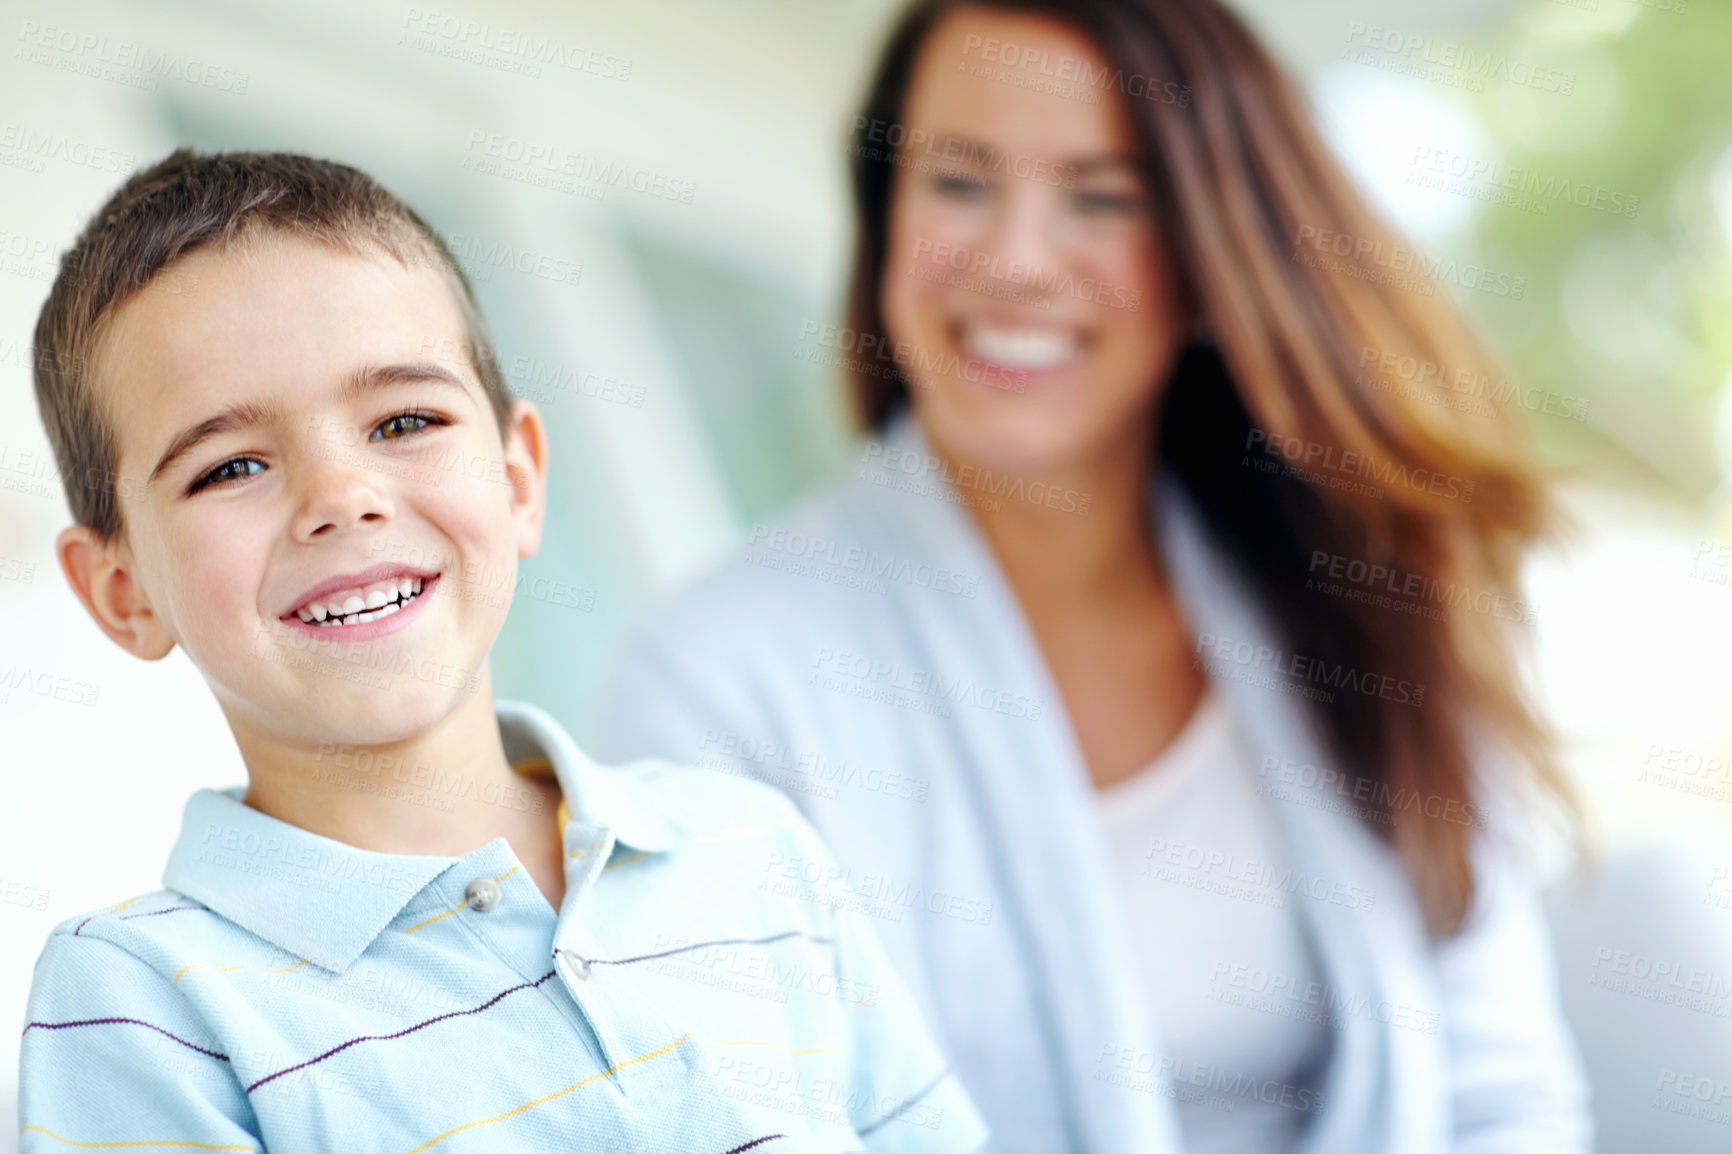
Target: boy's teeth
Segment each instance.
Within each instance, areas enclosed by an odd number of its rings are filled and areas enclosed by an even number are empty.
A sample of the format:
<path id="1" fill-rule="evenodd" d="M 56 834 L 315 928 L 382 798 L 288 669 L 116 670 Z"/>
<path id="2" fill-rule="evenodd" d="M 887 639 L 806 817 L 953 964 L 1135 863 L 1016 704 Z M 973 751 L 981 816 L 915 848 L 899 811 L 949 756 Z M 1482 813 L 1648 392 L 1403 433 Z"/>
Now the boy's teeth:
<path id="1" fill-rule="evenodd" d="M 406 575 L 369 586 L 344 598 L 341 602 L 331 601 L 310 603 L 295 612 L 304 623 L 328 626 L 353 625 L 373 620 L 397 612 L 422 592 L 423 579 Z"/>

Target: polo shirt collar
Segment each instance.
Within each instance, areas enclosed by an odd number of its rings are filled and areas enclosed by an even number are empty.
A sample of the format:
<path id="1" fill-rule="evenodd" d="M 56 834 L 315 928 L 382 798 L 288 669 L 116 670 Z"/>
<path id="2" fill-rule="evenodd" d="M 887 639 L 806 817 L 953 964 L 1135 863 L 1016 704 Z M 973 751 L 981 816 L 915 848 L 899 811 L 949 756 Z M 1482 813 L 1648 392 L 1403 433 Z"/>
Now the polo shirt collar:
<path id="1" fill-rule="evenodd" d="M 244 805 L 244 786 L 223 790 L 199 790 L 186 802 L 182 828 L 163 873 L 165 886 L 198 902 L 273 945 L 333 972 L 344 972 L 416 895 L 460 858 L 389 854 L 360 849 L 301 829 Z M 494 705 L 509 762 L 545 757 L 551 763 L 573 820 L 613 829 L 616 842 L 642 852 L 662 852 L 693 836 L 690 823 L 665 809 L 650 785 L 635 775 L 598 766 L 584 755 L 556 721 L 535 706 L 499 700 Z"/>
<path id="2" fill-rule="evenodd" d="M 643 852 L 662 852 L 686 841 L 696 832 L 690 820 L 670 811 L 651 784 L 627 770 L 600 766 L 586 756 L 556 720 L 534 705 L 500 699 L 494 703 L 507 760 L 514 765 L 539 756 L 550 760 L 573 821 L 608 827 L 614 831 L 616 842 Z"/>

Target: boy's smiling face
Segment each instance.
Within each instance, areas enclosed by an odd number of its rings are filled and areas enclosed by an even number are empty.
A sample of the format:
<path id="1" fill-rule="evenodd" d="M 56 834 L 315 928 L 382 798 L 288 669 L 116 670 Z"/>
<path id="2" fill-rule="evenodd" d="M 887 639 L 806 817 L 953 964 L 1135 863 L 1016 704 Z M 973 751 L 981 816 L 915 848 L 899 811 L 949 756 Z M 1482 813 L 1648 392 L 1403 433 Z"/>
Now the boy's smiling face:
<path id="1" fill-rule="evenodd" d="M 534 406 L 516 402 L 503 435 L 468 357 L 465 326 L 451 282 L 426 262 L 406 268 L 388 256 L 360 257 L 302 239 L 268 236 L 233 250 L 199 249 L 176 264 L 199 285 L 191 296 L 146 287 L 112 318 L 96 367 L 101 400 L 117 434 L 118 491 L 140 496 L 123 502 L 123 538 L 103 547 L 77 527 L 62 535 L 61 556 L 75 587 L 109 635 L 141 657 L 160 657 L 179 643 L 203 673 L 235 728 L 297 746 L 330 740 L 377 745 L 413 737 L 446 717 L 467 694 L 490 694 L 485 662 L 515 587 L 517 561 L 537 549 L 544 503 L 545 437 Z"/>

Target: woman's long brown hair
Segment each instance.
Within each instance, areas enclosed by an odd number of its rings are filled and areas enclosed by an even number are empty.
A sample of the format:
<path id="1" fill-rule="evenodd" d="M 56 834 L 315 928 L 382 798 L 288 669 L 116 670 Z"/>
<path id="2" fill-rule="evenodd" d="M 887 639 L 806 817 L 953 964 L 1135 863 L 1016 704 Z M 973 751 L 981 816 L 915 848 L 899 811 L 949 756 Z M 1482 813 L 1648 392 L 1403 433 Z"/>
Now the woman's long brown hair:
<path id="1" fill-rule="evenodd" d="M 1365 206 L 1322 143 L 1296 91 L 1245 27 L 1215 0 L 916 0 L 892 30 L 861 113 L 866 124 L 899 125 L 920 50 L 935 26 L 955 9 L 982 7 L 1051 17 L 1088 35 L 1109 66 L 1101 98 L 1123 99 L 1140 146 L 1142 174 L 1186 306 L 1204 320 L 1212 338 L 1181 353 L 1156 414 L 1157 459 L 1193 496 L 1214 539 L 1238 563 L 1293 652 L 1315 662 L 1423 685 L 1422 704 L 1345 690 L 1311 704 L 1329 747 L 1350 779 L 1347 796 L 1400 854 L 1434 935 L 1458 930 L 1476 892 L 1470 848 L 1483 795 L 1475 770 L 1488 748 L 1501 777 L 1536 786 L 1573 820 L 1576 805 L 1554 759 L 1551 736 L 1524 689 L 1508 617 L 1520 617 L 1518 562 L 1527 546 L 1551 527 L 1553 512 L 1505 388 L 1480 399 L 1494 415 L 1450 407 L 1451 381 L 1505 381 L 1476 335 L 1427 278 L 1405 270 L 1413 252 Z M 855 147 L 852 172 L 858 231 L 847 309 L 850 328 L 888 348 L 880 296 L 897 166 L 892 151 Z M 1307 589 L 1308 580 L 1326 580 L 1334 558 L 1384 567 L 1445 613 L 1419 614 Z M 850 383 L 862 423 L 879 428 L 908 398 L 908 378 L 871 367 L 854 371 Z M 1388 382 L 1363 372 L 1388 354 L 1443 368 Z"/>

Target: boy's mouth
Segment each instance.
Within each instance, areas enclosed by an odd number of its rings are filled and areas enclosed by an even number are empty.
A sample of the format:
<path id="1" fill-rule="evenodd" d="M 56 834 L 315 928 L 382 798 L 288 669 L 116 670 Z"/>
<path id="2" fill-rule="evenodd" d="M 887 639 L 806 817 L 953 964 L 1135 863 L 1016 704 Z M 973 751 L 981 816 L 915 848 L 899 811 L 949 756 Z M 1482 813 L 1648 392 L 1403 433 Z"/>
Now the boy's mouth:
<path id="1" fill-rule="evenodd" d="M 297 605 L 281 618 L 286 621 L 297 618 L 301 623 L 319 628 L 354 626 L 387 617 L 405 609 L 427 593 L 439 577 L 436 573 L 385 566 L 362 573 L 337 577 L 322 583 L 305 595 Z"/>

